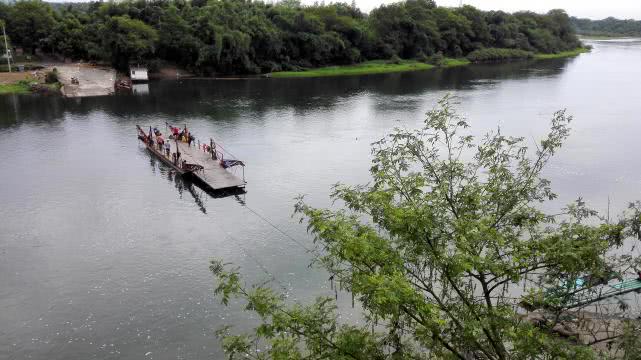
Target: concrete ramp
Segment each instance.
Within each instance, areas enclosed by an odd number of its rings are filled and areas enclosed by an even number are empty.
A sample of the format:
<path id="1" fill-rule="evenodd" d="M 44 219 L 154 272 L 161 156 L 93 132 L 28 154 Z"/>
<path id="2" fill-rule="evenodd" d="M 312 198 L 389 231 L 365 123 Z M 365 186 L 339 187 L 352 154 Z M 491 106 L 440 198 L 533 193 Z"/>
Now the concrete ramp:
<path id="1" fill-rule="evenodd" d="M 85 64 L 63 64 L 54 66 L 58 71 L 59 80 L 63 85 L 61 89 L 62 94 L 66 97 L 77 97 L 100 96 L 110 95 L 114 93 L 114 83 L 116 79 L 116 71 L 111 68 L 92 66 Z M 78 79 L 78 84 L 72 84 L 72 78 Z"/>

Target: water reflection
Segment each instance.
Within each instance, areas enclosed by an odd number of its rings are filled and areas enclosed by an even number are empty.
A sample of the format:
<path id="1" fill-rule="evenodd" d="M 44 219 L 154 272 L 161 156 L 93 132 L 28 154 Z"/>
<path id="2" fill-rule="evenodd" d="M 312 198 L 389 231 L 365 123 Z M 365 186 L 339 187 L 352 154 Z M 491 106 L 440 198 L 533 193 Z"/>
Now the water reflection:
<path id="1" fill-rule="evenodd" d="M 148 95 L 150 91 L 149 90 L 149 84 L 147 83 L 137 83 L 132 85 L 132 93 L 135 95 Z"/>
<path id="2" fill-rule="evenodd" d="M 181 175 L 177 173 L 172 169 L 159 160 L 149 151 L 145 148 L 140 148 L 149 158 L 149 162 L 150 168 L 153 174 L 158 174 L 158 173 L 174 185 L 181 199 L 185 199 L 184 194 L 188 193 L 203 214 L 207 214 L 206 202 L 208 197 L 219 199 L 232 197 L 241 205 L 246 205 L 246 190 L 239 188 L 217 190 L 206 189 L 197 179 L 192 179 L 187 175 Z"/>
<path id="3" fill-rule="evenodd" d="M 60 120 L 65 110 L 65 100 L 57 96 L 33 95 L 20 95 L 10 94 L 8 95 L 0 95 L 0 128 L 6 128 L 14 126 L 22 122 L 30 122 L 47 123 L 53 121 Z"/>

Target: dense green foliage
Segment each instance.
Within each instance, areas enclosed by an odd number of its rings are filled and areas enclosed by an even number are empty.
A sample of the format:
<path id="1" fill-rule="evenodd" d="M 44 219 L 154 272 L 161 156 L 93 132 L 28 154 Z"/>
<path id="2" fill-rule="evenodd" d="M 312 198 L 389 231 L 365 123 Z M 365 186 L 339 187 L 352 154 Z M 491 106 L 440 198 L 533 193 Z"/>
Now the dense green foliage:
<path id="1" fill-rule="evenodd" d="M 591 50 L 591 46 L 577 48 L 572 50 L 562 51 L 554 53 L 536 53 L 519 49 L 495 48 L 485 48 L 476 50 L 468 54 L 466 58 L 472 63 L 493 62 L 497 62 L 535 58 L 536 59 L 550 59 L 576 56 L 582 53 L 588 52 Z"/>
<path id="2" fill-rule="evenodd" d="M 115 65 L 121 68 L 126 67 L 130 61 L 140 62 L 146 57 L 153 54 L 155 48 L 155 44 L 159 38 L 157 31 L 150 26 L 139 20 L 133 19 L 126 15 L 122 16 L 112 16 L 105 24 L 105 32 L 102 41 L 104 51 Z"/>
<path id="3" fill-rule="evenodd" d="M 423 61 L 436 56 L 459 58 L 482 48 L 507 48 L 542 53 L 553 53 L 580 47 L 568 16 L 561 10 L 554 10 L 544 15 L 527 12 L 511 14 L 499 11 L 484 12 L 470 6 L 455 8 L 437 7 L 433 0 L 411 0 L 380 6 L 367 15 L 353 6 L 342 3 L 326 5 L 301 6 L 296 0 L 283 1 L 273 5 L 257 1 L 235 0 L 174 0 L 99 2 L 75 4 L 57 4 L 53 7 L 39 0 L 20 0 L 13 5 L 0 4 L 0 20 L 6 20 L 8 33 L 14 45 L 33 51 L 37 48 L 71 58 L 111 62 L 122 69 L 132 62 L 152 62 L 158 59 L 169 61 L 199 73 L 256 73 L 335 65 L 347 65 L 369 60 L 399 58 Z"/>
<path id="4" fill-rule="evenodd" d="M 626 20 L 622 20 L 611 17 L 605 19 L 599 20 L 584 19 L 573 17 L 572 16 L 571 21 L 577 32 L 582 35 L 605 36 L 641 36 L 641 20 L 634 20 L 630 19 Z"/>
<path id="5" fill-rule="evenodd" d="M 606 284 L 619 278 L 634 278 L 641 265 L 638 246 L 641 224 L 641 203 L 635 203 L 617 222 L 602 218 L 579 199 L 559 213 L 545 214 L 543 204 L 555 198 L 548 181 L 540 176 L 546 164 L 568 136 L 570 117 L 561 110 L 553 115 L 550 133 L 531 152 L 524 144 L 526 140 L 493 132 L 478 140 L 469 134 L 467 121 L 458 116 L 446 97 L 427 117 L 423 129 L 398 129 L 373 145 L 372 182 L 361 186 L 336 185 L 333 197 L 344 209 L 317 209 L 300 200 L 295 209 L 316 239 L 315 263 L 325 269 L 336 284 L 352 293 L 362 312 L 362 321 L 345 321 L 332 298 L 321 297 L 311 305 L 295 304 L 265 285 L 245 286 L 239 271 L 215 259 L 210 266 L 217 279 L 216 293 L 226 305 L 236 298 L 244 299 L 247 310 L 255 312 L 262 323 L 249 335 L 234 335 L 230 328 L 222 328 L 223 347 L 231 358 L 274 359 L 594 359 L 598 358 L 639 359 L 639 308 L 610 305 L 615 301 L 584 300 L 609 288 Z M 559 335 L 565 329 L 578 329 L 578 336 L 569 339 Z M 523 307 L 532 311 L 526 319 Z"/>
<path id="6" fill-rule="evenodd" d="M 467 55 L 467 59 L 472 62 L 504 61 L 508 60 L 523 59 L 531 58 L 535 55 L 532 52 L 519 49 L 491 48 L 485 48 L 476 50 Z"/>

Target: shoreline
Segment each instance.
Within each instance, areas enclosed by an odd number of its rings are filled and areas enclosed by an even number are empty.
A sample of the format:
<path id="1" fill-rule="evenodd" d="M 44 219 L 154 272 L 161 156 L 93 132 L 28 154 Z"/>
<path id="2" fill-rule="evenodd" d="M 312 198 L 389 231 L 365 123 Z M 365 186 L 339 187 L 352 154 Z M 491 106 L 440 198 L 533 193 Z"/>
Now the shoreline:
<path id="1" fill-rule="evenodd" d="M 323 77 L 364 75 L 407 72 L 411 71 L 428 70 L 436 68 L 447 68 L 470 65 L 470 61 L 464 58 L 445 58 L 442 66 L 434 65 L 414 60 L 402 60 L 397 64 L 389 63 L 385 60 L 372 60 L 357 64 L 330 66 L 318 68 L 314 68 L 301 71 L 286 71 L 270 73 L 263 76 L 270 78 L 298 78 Z"/>
<path id="2" fill-rule="evenodd" d="M 445 58 L 440 66 L 424 63 L 417 60 L 402 60 L 400 64 L 391 64 L 384 60 L 374 60 L 368 61 L 358 64 L 339 66 L 332 66 L 308 69 L 300 71 L 287 71 L 270 73 L 263 76 L 270 78 L 302 78 L 325 77 L 342 76 L 365 75 L 388 73 L 395 73 L 424 70 L 430 70 L 436 68 L 447 68 L 470 65 L 472 62 L 465 58 Z M 551 54 L 546 54 L 540 53 L 536 54 L 530 59 L 537 60 L 543 60 L 574 57 L 592 50 L 588 47 L 582 47 L 577 49 Z M 500 61 L 499 64 L 505 61 Z"/>
<path id="3" fill-rule="evenodd" d="M 108 95 L 113 94 L 116 71 L 110 67 L 100 66 L 88 66 L 83 63 L 56 63 L 52 64 L 40 63 L 37 71 L 26 71 L 0 72 L 0 95 L 16 94 L 21 95 L 37 94 L 58 95 L 66 97 L 82 97 Z M 55 73 L 55 81 L 49 81 L 46 77 L 51 73 Z M 74 78 L 80 81 L 74 83 Z"/>
<path id="4" fill-rule="evenodd" d="M 539 60 L 555 59 L 562 58 L 576 57 L 577 56 L 584 53 L 588 53 L 592 50 L 590 47 L 583 47 L 572 50 L 570 50 L 552 54 L 535 54 L 534 59 Z"/>
<path id="5" fill-rule="evenodd" d="M 386 60 L 372 60 L 357 64 L 330 66 L 318 68 L 313 68 L 300 71 L 284 71 L 252 76 L 212 77 L 206 77 L 190 76 L 179 78 L 180 80 L 191 79 L 218 79 L 222 80 L 257 79 L 273 78 L 277 79 L 294 78 L 310 78 L 344 76 L 355 76 L 405 72 L 426 70 L 441 69 L 463 66 L 467 66 L 474 63 L 465 58 L 443 58 L 441 65 L 435 65 L 415 60 L 402 60 L 397 63 L 390 63 Z M 17 81 L 0 83 L 0 95 L 15 94 L 22 95 L 42 93 L 42 87 L 33 88 L 32 84 L 34 79 L 30 82 L 25 79 Z M 574 57 L 592 50 L 588 47 L 582 47 L 577 49 L 551 54 L 536 54 L 530 59 L 535 60 L 545 60 Z M 58 85 L 58 93 L 62 92 Z M 62 80 L 60 85 L 65 85 Z M 53 91 L 51 86 L 49 93 Z M 497 64 L 504 62 L 500 60 Z"/>
<path id="6" fill-rule="evenodd" d="M 31 88 L 29 83 L 25 81 L 18 81 L 12 83 L 0 84 L 0 95 L 13 94 L 32 94 Z"/>
<path id="7" fill-rule="evenodd" d="M 23 81 L 18 81 L 18 82 L 6 84 L 0 84 L 0 95 L 12 95 L 10 94 L 19 95 L 43 94 L 50 95 L 62 95 L 61 90 L 62 84 L 58 83 L 47 84 L 45 83 L 31 83 Z"/>
<path id="8" fill-rule="evenodd" d="M 28 72 L 13 72 L 11 73 L 5 72 L 0 74 L 0 95 L 6 95 L 15 94 L 19 95 L 40 94 L 55 94 L 60 93 L 60 83 L 56 81 L 48 84 L 45 80 L 46 75 L 43 73 L 38 74 L 35 76 Z"/>

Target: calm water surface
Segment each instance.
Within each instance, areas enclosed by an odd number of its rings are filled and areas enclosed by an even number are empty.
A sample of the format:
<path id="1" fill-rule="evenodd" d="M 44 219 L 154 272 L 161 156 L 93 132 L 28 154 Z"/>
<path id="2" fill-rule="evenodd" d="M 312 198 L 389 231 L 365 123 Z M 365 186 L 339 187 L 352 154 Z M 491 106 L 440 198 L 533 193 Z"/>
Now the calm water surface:
<path id="1" fill-rule="evenodd" d="M 212 295 L 213 283 L 207 262 L 216 256 L 237 264 L 250 281 L 266 280 L 271 272 L 278 280 L 275 286 L 287 288 L 290 299 L 306 300 L 329 291 L 325 273 L 308 267 L 311 241 L 303 226 L 290 217 L 295 196 L 306 193 L 309 204 L 328 207 L 330 186 L 335 182 L 362 183 L 368 181 L 369 144 L 396 126 L 417 127 L 436 100 L 451 92 L 461 101 L 460 111 L 469 118 L 475 133 L 481 134 L 500 126 L 505 132 L 532 140 L 543 135 L 555 110 L 566 108 L 574 117 L 572 137 L 546 171 L 563 203 L 582 196 L 599 210 L 605 210 L 609 196 L 614 210 L 623 208 L 628 200 L 641 199 L 641 96 L 641 41 L 594 43 L 594 52 L 572 59 L 459 68 L 436 71 L 345 78 L 220 81 L 203 80 L 151 82 L 149 95 L 90 98 L 80 100 L 33 96 L 0 96 L 0 152 L 3 156 L 0 184 L 0 359 L 188 359 L 221 358 L 221 351 L 212 331 L 229 322 L 244 328 L 253 322 L 245 315 L 219 305 Z M 199 138 L 217 137 L 229 151 L 246 162 L 247 194 L 217 198 L 174 176 L 145 151 L 135 137 L 135 124 L 164 126 L 164 121 L 187 125 Z M 256 211 L 295 239 L 284 236 L 251 211 Z"/>

